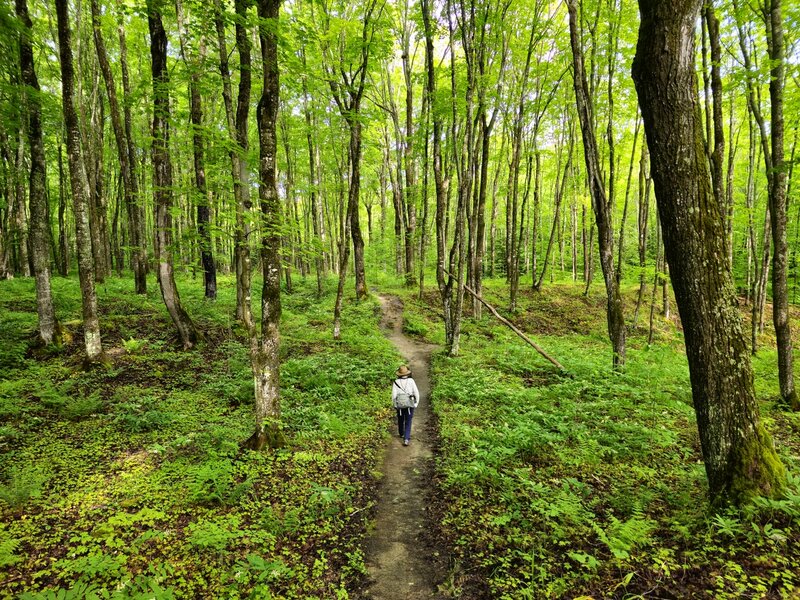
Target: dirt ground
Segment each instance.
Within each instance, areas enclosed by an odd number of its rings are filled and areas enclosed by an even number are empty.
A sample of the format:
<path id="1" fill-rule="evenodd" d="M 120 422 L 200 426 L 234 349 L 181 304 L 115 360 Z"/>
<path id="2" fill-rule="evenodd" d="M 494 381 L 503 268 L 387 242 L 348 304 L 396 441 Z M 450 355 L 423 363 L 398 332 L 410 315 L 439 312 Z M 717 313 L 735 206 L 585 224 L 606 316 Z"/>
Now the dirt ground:
<path id="1" fill-rule="evenodd" d="M 437 583 L 445 579 L 446 562 L 441 553 L 432 545 L 431 532 L 435 530 L 427 503 L 430 492 L 433 455 L 433 443 L 432 418 L 429 412 L 430 381 L 429 376 L 430 355 L 434 347 L 410 339 L 403 334 L 403 305 L 398 297 L 381 297 L 383 312 L 382 325 L 387 336 L 395 345 L 412 371 L 412 375 L 420 391 L 420 403 L 414 414 L 411 445 L 403 447 L 394 419 L 390 427 L 392 437 L 385 451 L 383 473 L 373 525 L 366 542 L 365 558 L 369 579 L 361 597 L 377 600 L 410 600 L 444 598 L 437 590 Z M 387 403 L 391 392 L 387 385 Z"/>

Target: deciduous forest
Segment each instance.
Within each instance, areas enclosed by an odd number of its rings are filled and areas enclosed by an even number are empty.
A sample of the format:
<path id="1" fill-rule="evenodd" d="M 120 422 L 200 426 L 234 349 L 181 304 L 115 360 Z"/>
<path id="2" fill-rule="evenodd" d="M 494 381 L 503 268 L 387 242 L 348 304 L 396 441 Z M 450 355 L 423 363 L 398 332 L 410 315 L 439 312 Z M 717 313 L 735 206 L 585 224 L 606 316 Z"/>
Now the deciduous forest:
<path id="1" fill-rule="evenodd" d="M 797 598 L 800 593 L 800 402 L 795 386 L 793 347 L 800 341 L 800 174 L 795 173 L 800 115 L 800 3 L 774 0 L 15 0 L 0 6 L 0 595 L 27 600 L 220 598 L 303 599 Z M 420 390 L 410 438 L 398 437 L 392 387 L 408 366 Z"/>

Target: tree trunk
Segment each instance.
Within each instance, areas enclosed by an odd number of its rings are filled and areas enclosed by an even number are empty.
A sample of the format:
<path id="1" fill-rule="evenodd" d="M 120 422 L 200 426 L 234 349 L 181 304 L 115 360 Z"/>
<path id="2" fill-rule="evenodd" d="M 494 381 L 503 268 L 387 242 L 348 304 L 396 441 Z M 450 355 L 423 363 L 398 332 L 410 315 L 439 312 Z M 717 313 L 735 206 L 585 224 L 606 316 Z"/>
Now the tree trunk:
<path id="1" fill-rule="evenodd" d="M 601 177 L 600 163 L 594 131 L 592 101 L 587 86 L 578 31 L 576 0 L 568 0 L 570 19 L 570 38 L 573 56 L 575 93 L 584 144 L 584 155 L 598 231 L 600 258 L 607 294 L 607 315 L 608 329 L 613 348 L 613 368 L 622 369 L 625 363 L 625 347 L 626 329 L 621 300 L 614 267 L 614 234 L 611 218 L 611 208 L 606 198 L 604 186 Z"/>
<path id="2" fill-rule="evenodd" d="M 67 141 L 67 152 L 73 201 L 73 210 L 75 217 L 79 276 L 81 289 L 85 347 L 88 362 L 98 362 L 104 359 L 101 340 L 95 284 L 88 209 L 90 193 L 81 150 L 81 136 L 74 104 L 74 71 L 72 55 L 67 0 L 55 0 L 56 7 L 62 87 L 62 99 Z"/>
<path id="3" fill-rule="evenodd" d="M 768 47 L 771 63 L 770 93 L 771 107 L 771 143 L 773 175 L 769 195 L 770 213 L 773 247 L 772 277 L 773 323 L 776 331 L 778 358 L 778 376 L 782 401 L 794 410 L 800 410 L 800 402 L 794 386 L 792 342 L 789 315 L 787 278 L 788 270 L 787 209 L 788 205 L 787 190 L 787 171 L 784 159 L 784 131 L 783 94 L 785 65 L 781 0 L 771 0 L 768 23 Z"/>
<path id="4" fill-rule="evenodd" d="M 204 276 L 204 290 L 205 298 L 215 300 L 217 296 L 216 269 L 212 252 L 212 243 L 209 225 L 210 217 L 209 195 L 206 182 L 203 126 L 203 109 L 199 86 L 200 82 L 199 66 L 196 60 L 190 60 L 186 46 L 186 27 L 181 0 L 176 0 L 176 10 L 180 39 L 181 54 L 186 67 L 190 70 L 189 95 L 194 174 L 196 191 L 197 225 L 201 260 Z M 205 40 L 201 37 L 199 57 L 201 63 L 205 58 Z"/>
<path id="5" fill-rule="evenodd" d="M 716 504 L 741 503 L 756 494 L 773 496 L 783 491 L 785 471 L 774 449 L 770 437 L 759 420 L 751 367 L 730 270 L 727 263 L 720 208 L 713 193 L 705 161 L 694 59 L 694 31 L 701 5 L 701 0 L 666 3 L 655 0 L 639 0 L 641 19 L 637 49 L 632 70 L 651 154 L 652 171 L 664 237 L 665 250 L 684 331 L 695 410 L 712 501 Z"/>
<path id="6" fill-rule="evenodd" d="M 133 268 L 135 276 L 135 287 L 137 293 L 143 293 L 146 288 L 146 271 L 144 267 L 141 249 L 143 242 L 139 237 L 140 228 L 137 221 L 140 217 L 136 204 L 135 190 L 136 186 L 132 176 L 128 146 L 112 71 L 103 38 L 100 22 L 100 13 L 98 0 L 92 0 L 91 4 L 92 22 L 95 46 L 104 82 L 110 109 L 112 127 L 116 143 L 123 189 L 133 251 Z"/>
<path id="7" fill-rule="evenodd" d="M 137 294 L 146 294 L 147 288 L 148 258 L 146 228 L 146 220 L 144 208 L 144 198 L 139 196 L 138 165 L 136 146 L 133 137 L 132 118 L 130 102 L 123 102 L 123 111 L 124 127 L 127 152 L 127 161 L 130 178 L 130 203 L 127 207 L 129 219 L 130 241 L 132 248 L 132 264 L 134 272 L 135 290 Z M 118 32 L 120 47 L 120 62 L 124 97 L 131 98 L 127 61 L 127 48 L 125 30 L 121 20 L 118 26 Z"/>
<path id="8" fill-rule="evenodd" d="M 23 173 L 24 173 L 24 134 L 22 126 L 17 133 L 17 143 L 14 168 L 16 184 L 15 188 L 13 227 L 14 233 L 12 238 L 16 254 L 15 271 L 25 278 L 31 275 L 30 244 L 28 233 L 28 225 L 27 206 Z"/>
<path id="9" fill-rule="evenodd" d="M 261 256 L 263 273 L 261 334 L 260 338 L 253 323 L 248 329 L 255 389 L 255 431 L 246 444 L 250 448 L 258 450 L 266 447 L 275 448 L 286 444 L 280 425 L 280 394 L 279 325 L 281 310 L 280 293 L 281 211 L 276 182 L 277 144 L 277 116 L 279 96 L 279 81 L 277 39 L 277 25 L 280 0 L 258 0 L 259 30 L 263 68 L 263 88 L 257 111 L 260 158 L 260 174 L 259 197 L 264 227 L 262 231 Z"/>
<path id="10" fill-rule="evenodd" d="M 308 149 L 309 171 L 309 194 L 312 229 L 314 237 L 315 257 L 315 265 L 318 297 L 322 297 L 322 283 L 325 272 L 325 260 L 324 241 L 322 237 L 323 226 L 321 206 L 317 206 L 320 201 L 317 194 L 318 184 L 316 168 L 316 156 L 313 132 L 313 121 L 310 107 L 308 103 L 309 98 L 307 77 L 302 76 L 303 92 L 303 107 L 306 126 L 306 140 Z M 306 55 L 302 50 L 303 65 L 306 66 Z"/>
<path id="11" fill-rule="evenodd" d="M 155 234 L 155 252 L 158 265 L 157 274 L 163 300 L 176 328 L 184 349 L 191 349 L 197 342 L 197 332 L 191 319 L 182 307 L 178 290 L 175 284 L 172 251 L 172 188 L 173 184 L 172 169 L 168 146 L 169 134 L 169 78 L 167 70 L 167 38 L 159 11 L 151 6 L 148 15 L 148 24 L 151 41 L 152 76 L 153 82 L 153 136 L 152 151 L 155 215 L 154 220 Z"/>
<path id="12" fill-rule="evenodd" d="M 66 221 L 66 184 L 64 174 L 62 145 L 59 139 L 58 148 L 59 190 L 58 226 L 59 234 L 59 273 L 63 278 L 68 276 L 70 260 L 69 259 L 69 245 Z"/>
<path id="13" fill-rule="evenodd" d="M 27 112 L 27 131 L 30 149 L 30 160 L 31 164 L 29 184 L 30 204 L 30 234 L 32 259 L 36 284 L 37 310 L 39 326 L 39 341 L 44 345 L 61 345 L 61 332 L 54 308 L 51 287 L 51 269 L 50 265 L 51 243 L 50 226 L 46 190 L 45 157 L 41 118 L 40 88 L 35 70 L 31 39 L 32 27 L 26 0 L 16 0 L 16 13 L 22 24 L 20 31 L 20 70 L 25 92 L 24 106 Z"/>

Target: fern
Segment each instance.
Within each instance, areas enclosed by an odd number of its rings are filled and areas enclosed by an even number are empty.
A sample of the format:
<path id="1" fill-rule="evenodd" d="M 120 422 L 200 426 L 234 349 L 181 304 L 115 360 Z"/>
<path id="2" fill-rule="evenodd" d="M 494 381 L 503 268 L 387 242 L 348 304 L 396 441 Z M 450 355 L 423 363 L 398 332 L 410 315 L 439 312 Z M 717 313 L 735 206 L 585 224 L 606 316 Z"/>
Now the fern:
<path id="1" fill-rule="evenodd" d="M 6 567 L 14 564 L 20 561 L 20 557 L 15 554 L 20 545 L 19 540 L 13 538 L 6 532 L 4 524 L 0 524 L 0 567 Z"/>

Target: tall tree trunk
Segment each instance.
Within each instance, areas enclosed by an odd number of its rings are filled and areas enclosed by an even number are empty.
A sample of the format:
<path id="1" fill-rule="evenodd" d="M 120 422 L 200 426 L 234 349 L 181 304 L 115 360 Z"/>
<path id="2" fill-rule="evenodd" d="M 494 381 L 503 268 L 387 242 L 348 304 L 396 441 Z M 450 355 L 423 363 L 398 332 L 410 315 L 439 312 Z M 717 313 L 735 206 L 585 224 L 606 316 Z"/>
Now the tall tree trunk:
<path id="1" fill-rule="evenodd" d="M 59 190 L 58 226 L 59 234 L 58 244 L 60 249 L 59 254 L 59 274 L 63 277 L 67 277 L 68 275 L 70 261 L 69 256 L 69 243 L 66 222 L 66 185 L 63 166 L 63 157 L 61 141 L 59 139 L 58 148 Z"/>
<path id="2" fill-rule="evenodd" d="M 30 160 L 31 164 L 29 184 L 30 204 L 30 235 L 32 259 L 36 284 L 37 308 L 39 327 L 38 335 L 41 343 L 46 346 L 52 344 L 61 345 L 61 332 L 54 308 L 51 287 L 51 269 L 50 265 L 51 243 L 50 226 L 46 190 L 45 157 L 41 118 L 40 88 L 35 70 L 31 38 L 32 34 L 32 23 L 28 13 L 27 0 L 16 0 L 16 13 L 23 26 L 20 30 L 20 66 L 22 82 L 25 87 L 25 98 L 24 105 L 27 112 L 27 131 L 30 149 Z"/>
<path id="3" fill-rule="evenodd" d="M 16 252 L 16 271 L 25 278 L 32 275 L 30 255 L 30 242 L 28 232 L 28 223 L 27 206 L 24 181 L 24 132 L 22 126 L 17 133 L 17 143 L 14 168 L 16 183 L 15 188 L 13 228 L 14 230 L 13 241 Z"/>
<path id="4" fill-rule="evenodd" d="M 800 410 L 800 402 L 794 386 L 792 341 L 789 315 L 787 282 L 788 274 L 787 208 L 787 171 L 784 159 L 784 135 L 783 92 L 785 75 L 783 26 L 781 0 L 770 0 L 768 27 L 768 48 L 771 64 L 770 92 L 771 108 L 771 125 L 770 129 L 773 173 L 769 196 L 773 248 L 772 270 L 773 323 L 776 331 L 778 358 L 778 376 L 782 401 L 795 410 Z"/>
<path id="5" fill-rule="evenodd" d="M 621 298 L 614 269 L 614 234 L 611 217 L 611 208 L 606 198 L 605 191 L 601 176 L 600 160 L 594 133 L 592 101 L 588 89 L 583 64 L 583 57 L 578 34 L 577 11 L 576 0 L 567 0 L 570 19 L 570 38 L 573 56 L 575 93 L 584 144 L 584 154 L 591 195 L 597 224 L 601 266 L 605 282 L 607 297 L 607 318 L 609 335 L 613 348 L 613 368 L 622 369 L 625 363 L 626 331 Z"/>
<path id="6" fill-rule="evenodd" d="M 414 124 L 414 115 L 412 73 L 410 50 L 410 38 L 411 34 L 408 14 L 405 14 L 402 39 L 403 45 L 402 60 L 406 94 L 405 95 L 405 103 L 406 117 L 403 150 L 403 155 L 405 175 L 405 246 L 406 250 L 405 261 L 405 280 L 408 287 L 416 286 L 416 280 L 414 270 L 414 239 L 416 227 L 416 201 L 417 189 L 415 160 L 413 148 Z M 410 3 L 405 2 L 407 12 Z"/>
<path id="7" fill-rule="evenodd" d="M 751 367 L 730 270 L 727 263 L 720 207 L 713 193 L 705 162 L 694 59 L 694 31 L 701 5 L 701 0 L 666 3 L 655 0 L 639 0 L 641 19 L 637 49 L 632 70 L 651 154 L 653 178 L 664 237 L 665 249 L 683 327 L 694 402 L 711 498 L 715 504 L 743 502 L 755 494 L 775 496 L 785 485 L 785 471 L 773 447 L 771 438 L 759 420 Z"/>
<path id="8" fill-rule="evenodd" d="M 281 212 L 276 182 L 277 144 L 277 117 L 279 97 L 279 78 L 277 40 L 278 34 L 277 29 L 280 0 L 258 0 L 259 28 L 263 69 L 263 88 L 257 111 L 260 157 L 260 174 L 259 197 L 264 226 L 261 243 L 261 255 L 263 275 L 261 333 L 259 337 L 254 324 L 249 327 L 252 366 L 255 385 L 256 425 L 255 431 L 246 445 L 253 449 L 281 447 L 285 442 L 280 426 L 280 395 L 279 324 L 281 312 L 280 290 Z"/>
<path id="9" fill-rule="evenodd" d="M 104 359 L 101 340 L 95 284 L 88 209 L 90 198 L 90 192 L 81 151 L 81 135 L 74 103 L 74 71 L 71 44 L 67 0 L 55 0 L 56 6 L 62 88 L 62 98 L 71 186 L 76 227 L 76 236 L 79 276 L 81 290 L 85 348 L 88 362 L 97 362 Z"/>
<path id="10" fill-rule="evenodd" d="M 181 0 L 176 0 L 176 12 L 180 36 L 181 55 L 186 66 L 190 71 L 189 92 L 193 158 L 196 193 L 197 225 L 201 259 L 204 276 L 204 288 L 205 298 L 215 300 L 217 296 L 216 269 L 213 257 L 211 234 L 209 225 L 210 219 L 209 193 L 206 184 L 202 101 L 200 93 L 200 81 L 199 66 L 196 60 L 190 60 L 186 46 L 186 28 Z M 199 56 L 200 63 L 205 59 L 205 40 L 201 37 Z"/>
<path id="11" fill-rule="evenodd" d="M 316 167 L 316 154 L 314 141 L 312 113 L 309 104 L 308 82 L 307 77 L 303 75 L 302 79 L 303 93 L 303 108 L 306 127 L 306 140 L 308 149 L 309 171 L 309 191 L 310 209 L 315 251 L 315 266 L 317 286 L 317 296 L 322 297 L 322 283 L 325 272 L 325 259 L 324 240 L 322 236 L 323 227 L 322 212 L 318 195 L 318 181 Z M 303 65 L 306 66 L 306 51 L 302 50 Z"/>
<path id="12" fill-rule="evenodd" d="M 637 302 L 632 323 L 634 329 L 637 324 L 639 311 L 643 300 L 646 284 L 646 276 L 645 271 L 647 256 L 647 243 L 649 224 L 651 180 L 649 174 L 649 155 L 647 146 L 645 142 L 642 146 L 639 170 L 638 201 L 638 242 L 637 247 L 640 285 L 637 297 Z M 657 262 L 655 271 L 658 277 L 659 267 Z"/>
<path id="13" fill-rule="evenodd" d="M 131 170 L 129 151 L 112 70 L 108 57 L 102 33 L 98 0 L 91 0 L 92 22 L 96 52 L 104 81 L 111 114 L 111 121 L 117 149 L 117 153 L 120 164 L 120 172 L 130 232 L 130 238 L 133 248 L 133 265 L 136 293 L 143 293 L 146 289 L 146 272 L 141 249 L 144 241 L 139 238 L 140 230 L 138 220 L 140 216 L 136 206 L 135 191 L 136 187 Z"/>
<path id="14" fill-rule="evenodd" d="M 136 145 L 133 136 L 131 102 L 123 102 L 123 114 L 128 168 L 130 179 L 130 203 L 127 207 L 129 217 L 130 243 L 132 247 L 132 257 L 135 285 L 135 293 L 140 294 L 146 294 L 147 288 L 148 258 L 146 228 L 146 218 L 144 208 L 144 198 L 139 195 L 138 164 Z M 120 48 L 120 63 L 122 78 L 123 94 L 125 98 L 131 98 L 131 89 L 129 78 L 127 60 L 127 47 L 125 29 L 121 20 L 118 24 L 118 33 Z"/>
<path id="15" fill-rule="evenodd" d="M 153 82 L 153 136 L 152 151 L 155 215 L 154 220 L 155 234 L 155 252 L 158 265 L 157 274 L 163 300 L 176 328 L 184 349 L 191 349 L 197 342 L 197 332 L 193 323 L 181 304 L 179 293 L 175 283 L 172 250 L 172 188 L 173 184 L 172 169 L 168 146 L 169 138 L 169 78 L 167 70 L 167 38 L 159 10 L 151 5 L 148 11 L 148 24 L 151 41 L 152 76 Z"/>

